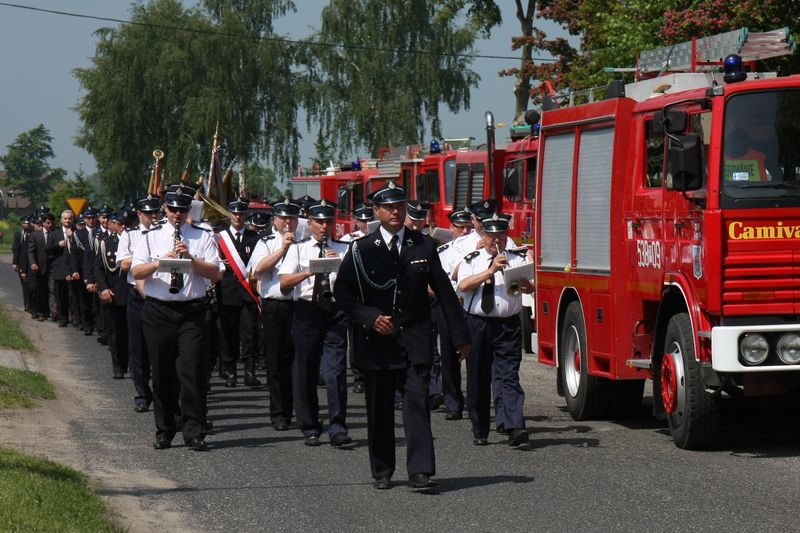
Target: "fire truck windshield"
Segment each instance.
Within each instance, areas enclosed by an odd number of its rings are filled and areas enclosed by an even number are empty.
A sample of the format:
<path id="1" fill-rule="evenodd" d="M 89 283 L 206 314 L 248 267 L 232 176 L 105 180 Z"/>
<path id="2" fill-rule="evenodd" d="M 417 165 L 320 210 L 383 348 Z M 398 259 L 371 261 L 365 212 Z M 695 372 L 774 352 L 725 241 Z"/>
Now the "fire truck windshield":
<path id="1" fill-rule="evenodd" d="M 776 206 L 800 206 L 800 149 L 797 141 L 800 137 L 800 90 L 781 90 L 736 94 L 728 100 L 725 113 L 724 138 L 721 172 L 721 207 L 738 208 Z"/>

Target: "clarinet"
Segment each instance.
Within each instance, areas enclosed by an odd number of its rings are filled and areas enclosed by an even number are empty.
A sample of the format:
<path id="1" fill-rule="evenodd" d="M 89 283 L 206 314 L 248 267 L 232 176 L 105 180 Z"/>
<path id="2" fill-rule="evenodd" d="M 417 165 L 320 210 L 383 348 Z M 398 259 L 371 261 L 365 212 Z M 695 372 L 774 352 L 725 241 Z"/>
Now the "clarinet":
<path id="1" fill-rule="evenodd" d="M 328 299 L 332 298 L 332 293 L 329 273 L 324 273 L 322 279 L 320 283 L 321 291 L 321 296 Z M 328 245 L 328 237 L 324 235 L 322 243 L 322 249 L 323 257 L 327 257 Z"/>
<path id="2" fill-rule="evenodd" d="M 184 279 L 183 275 L 173 271 L 171 274 L 169 293 L 176 294 L 184 287 Z M 178 242 L 182 240 L 182 238 L 179 224 L 177 223 L 173 237 L 173 250 L 176 250 Z M 182 254 L 176 252 L 178 258 L 182 258 Z"/>

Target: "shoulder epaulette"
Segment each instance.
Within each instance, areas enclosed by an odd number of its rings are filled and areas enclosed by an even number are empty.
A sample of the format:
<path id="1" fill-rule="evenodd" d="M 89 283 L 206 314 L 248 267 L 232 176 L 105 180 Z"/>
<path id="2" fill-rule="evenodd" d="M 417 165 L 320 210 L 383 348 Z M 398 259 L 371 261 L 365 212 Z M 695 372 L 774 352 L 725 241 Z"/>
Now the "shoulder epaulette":
<path id="1" fill-rule="evenodd" d="M 160 224 L 154 224 L 149 228 L 147 229 L 142 231 L 143 236 L 144 235 L 150 232 L 161 229 L 162 225 Z"/>
<path id="2" fill-rule="evenodd" d="M 298 244 L 307 242 L 307 241 L 311 240 L 311 237 L 309 236 L 299 241 Z"/>
<path id="3" fill-rule="evenodd" d="M 450 243 L 445 243 L 437 248 L 437 253 L 441 253 L 447 249 L 450 245 Z"/>
<path id="4" fill-rule="evenodd" d="M 521 247 L 509 249 L 505 250 L 510 253 L 516 254 L 521 256 L 525 256 L 528 252 L 528 248 L 524 246 L 522 247 Z"/>
<path id="5" fill-rule="evenodd" d="M 126 233 L 136 231 L 141 229 L 139 225 L 137 225 L 129 228 L 125 228 L 125 230 L 124 230 Z"/>
<path id="6" fill-rule="evenodd" d="M 261 238 L 261 240 L 266 241 L 264 242 L 271 240 L 275 238 L 275 234 L 270 234 Z"/>
<path id="7" fill-rule="evenodd" d="M 204 227 L 193 223 L 190 225 L 194 228 L 201 230 L 205 232 L 212 232 L 212 229 L 210 228 Z"/>
<path id="8" fill-rule="evenodd" d="M 467 263 L 471 262 L 471 260 L 480 255 L 480 251 L 476 250 L 468 254 L 464 257 L 464 261 L 468 262 Z"/>

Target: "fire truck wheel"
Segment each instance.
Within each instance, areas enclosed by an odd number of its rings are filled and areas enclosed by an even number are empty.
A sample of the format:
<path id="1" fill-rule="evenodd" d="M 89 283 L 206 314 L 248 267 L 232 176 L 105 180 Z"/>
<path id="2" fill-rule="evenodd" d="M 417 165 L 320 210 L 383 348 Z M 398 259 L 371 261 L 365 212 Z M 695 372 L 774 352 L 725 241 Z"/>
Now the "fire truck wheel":
<path id="1" fill-rule="evenodd" d="M 664 350 L 664 355 L 661 361 L 659 375 L 662 400 L 674 441 L 679 448 L 688 449 L 703 449 L 713 445 L 719 420 L 719 398 L 706 392 L 700 377 L 700 369 L 695 357 L 692 329 L 688 313 L 680 313 L 671 318 L 666 331 Z"/>
<path id="2" fill-rule="evenodd" d="M 559 359 L 559 370 L 562 374 L 566 403 L 571 416 L 576 420 L 586 420 L 604 416 L 607 412 L 610 382 L 602 378 L 588 374 L 588 356 L 584 318 L 579 301 L 574 301 L 568 305 L 565 314 L 560 336 Z"/>

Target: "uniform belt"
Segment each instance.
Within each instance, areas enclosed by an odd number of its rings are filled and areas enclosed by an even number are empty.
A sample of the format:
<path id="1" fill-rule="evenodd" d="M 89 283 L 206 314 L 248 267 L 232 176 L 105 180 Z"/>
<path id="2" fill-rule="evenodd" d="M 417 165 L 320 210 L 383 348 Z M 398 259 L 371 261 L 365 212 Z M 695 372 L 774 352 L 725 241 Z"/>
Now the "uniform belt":
<path id="1" fill-rule="evenodd" d="M 275 298 L 269 297 L 271 298 L 261 298 L 263 301 L 272 302 L 294 303 L 294 300 L 290 298 L 283 299 L 279 298 Z"/>
<path id="2" fill-rule="evenodd" d="M 145 296 L 145 300 L 155 302 L 159 304 L 170 306 L 174 306 L 183 305 L 190 304 L 188 305 L 202 303 L 202 298 L 198 298 L 189 300 L 161 300 L 157 298 L 149 296 Z"/>
<path id="3" fill-rule="evenodd" d="M 500 323 L 506 322 L 517 321 L 519 320 L 518 315 L 514 315 L 507 317 L 490 317 L 478 315 L 467 312 L 468 316 L 492 322 L 502 322 Z"/>

